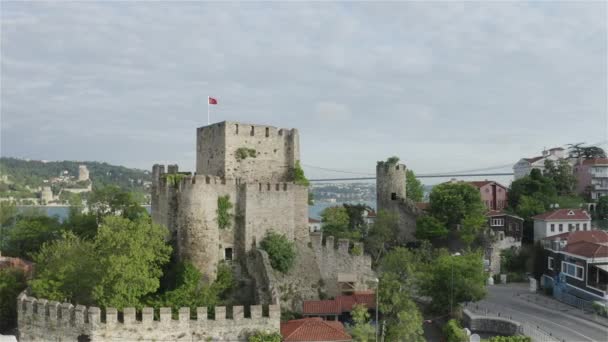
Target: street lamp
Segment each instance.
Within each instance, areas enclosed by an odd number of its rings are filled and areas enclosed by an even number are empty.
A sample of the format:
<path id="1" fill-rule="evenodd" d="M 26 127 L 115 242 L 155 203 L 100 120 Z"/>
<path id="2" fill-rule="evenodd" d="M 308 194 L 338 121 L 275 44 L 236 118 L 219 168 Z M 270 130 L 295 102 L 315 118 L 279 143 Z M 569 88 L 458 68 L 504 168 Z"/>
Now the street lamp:
<path id="1" fill-rule="evenodd" d="M 454 281 L 454 269 L 453 265 L 454 263 L 452 259 L 451 262 L 451 285 L 450 304 L 450 315 L 453 316 L 453 303 Z M 452 257 L 456 257 L 461 255 L 461 254 L 457 252 L 453 254 L 452 253 Z"/>
<path id="2" fill-rule="evenodd" d="M 375 329 L 375 342 L 378 342 L 379 322 L 379 314 L 378 316 L 379 310 L 379 285 L 380 281 L 378 278 L 374 278 L 374 280 L 373 280 L 376 284 L 376 289 L 375 293 L 376 301 L 375 316 L 376 320 Z"/>

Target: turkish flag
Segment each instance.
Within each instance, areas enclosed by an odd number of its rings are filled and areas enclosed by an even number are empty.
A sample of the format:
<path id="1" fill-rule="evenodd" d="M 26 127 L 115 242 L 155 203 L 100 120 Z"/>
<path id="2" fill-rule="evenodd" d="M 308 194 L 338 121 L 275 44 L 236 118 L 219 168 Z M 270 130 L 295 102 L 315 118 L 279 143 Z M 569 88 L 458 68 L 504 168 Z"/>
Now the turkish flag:
<path id="1" fill-rule="evenodd" d="M 210 97 L 208 99 L 208 103 L 213 105 L 217 105 L 218 103 L 217 99 Z"/>

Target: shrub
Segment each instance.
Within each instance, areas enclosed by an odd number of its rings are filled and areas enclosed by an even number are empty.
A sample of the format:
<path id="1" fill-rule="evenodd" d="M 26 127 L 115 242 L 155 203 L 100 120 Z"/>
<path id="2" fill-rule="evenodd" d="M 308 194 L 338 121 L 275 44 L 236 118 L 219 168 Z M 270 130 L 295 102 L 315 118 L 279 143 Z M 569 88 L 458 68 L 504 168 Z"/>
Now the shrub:
<path id="1" fill-rule="evenodd" d="M 299 161 L 296 161 L 296 163 L 293 171 L 294 181 L 296 184 L 305 186 L 309 186 L 309 182 L 307 178 L 305 177 L 303 169 L 302 169 Z"/>
<path id="2" fill-rule="evenodd" d="M 491 338 L 482 340 L 482 342 L 532 342 L 531 338 L 527 336 L 496 336 Z"/>
<path id="3" fill-rule="evenodd" d="M 241 147 L 236 150 L 235 155 L 237 160 L 243 160 L 249 157 L 254 158 L 256 158 L 257 154 L 257 152 L 255 149 L 243 147 Z"/>
<path id="4" fill-rule="evenodd" d="M 0 333 L 5 334 L 12 334 L 17 324 L 17 295 L 26 288 L 25 275 L 19 270 L 3 269 L 5 270 L 0 270 Z"/>
<path id="5" fill-rule="evenodd" d="M 445 339 L 446 337 L 446 342 L 468 342 L 468 337 L 464 329 L 460 326 L 459 322 L 453 319 L 450 319 L 443 328 L 443 332 Z"/>
<path id="6" fill-rule="evenodd" d="M 363 254 L 363 251 L 361 245 L 357 244 L 356 244 L 351 248 L 350 252 L 352 255 L 359 256 Z"/>
<path id="7" fill-rule="evenodd" d="M 593 302 L 592 307 L 596 314 L 606 317 L 608 317 L 608 306 L 605 305 L 598 302 Z"/>
<path id="8" fill-rule="evenodd" d="M 218 228 L 223 229 L 230 228 L 232 216 L 234 216 L 230 212 L 233 206 L 230 200 L 229 194 L 225 196 L 218 197 L 218 201 L 217 203 L 218 207 L 217 211 L 217 216 Z"/>
<path id="9" fill-rule="evenodd" d="M 254 333 L 250 334 L 248 338 L 248 342 L 281 342 L 282 338 L 281 334 L 277 332 L 276 332 L 255 331 Z"/>
<path id="10" fill-rule="evenodd" d="M 269 255 L 271 266 L 275 269 L 283 273 L 289 272 L 294 263 L 296 256 L 294 243 L 289 241 L 285 236 L 271 231 L 267 233 L 265 237 L 261 242 L 261 249 L 265 250 Z"/>

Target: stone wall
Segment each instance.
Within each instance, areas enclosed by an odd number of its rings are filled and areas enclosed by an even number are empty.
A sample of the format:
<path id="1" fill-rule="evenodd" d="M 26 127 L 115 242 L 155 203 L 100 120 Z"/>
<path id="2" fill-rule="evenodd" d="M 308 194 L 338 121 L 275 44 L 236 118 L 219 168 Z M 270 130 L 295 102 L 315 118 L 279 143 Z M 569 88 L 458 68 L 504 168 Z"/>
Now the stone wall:
<path id="1" fill-rule="evenodd" d="M 339 239 L 337 249 L 334 247 L 334 236 L 327 236 L 325 245 L 322 244 L 323 238 L 321 232 L 315 232 L 310 234 L 312 248 L 315 253 L 315 258 L 324 284 L 324 288 L 328 296 L 333 297 L 341 294 L 338 284 L 338 273 L 351 274 L 356 277 L 355 290 L 368 290 L 368 284 L 377 277 L 371 267 L 372 261 L 370 256 L 364 254 L 358 255 L 354 255 L 349 252 L 351 242 L 347 239 Z M 362 252 L 364 246 L 360 243 L 356 243 Z"/>
<path id="2" fill-rule="evenodd" d="M 268 255 L 264 250 L 254 249 L 250 253 L 246 259 L 247 267 L 250 276 L 254 279 L 255 287 L 255 297 L 254 299 L 256 303 L 273 304 L 280 304 L 280 294 L 277 288 L 275 287 L 278 283 L 271 265 Z"/>
<path id="3" fill-rule="evenodd" d="M 383 211 L 391 212 L 396 214 L 398 218 L 399 232 L 399 238 L 401 242 L 411 241 L 415 240 L 416 223 L 416 218 L 424 213 L 416 207 L 414 202 L 406 198 L 406 166 L 403 164 L 389 165 L 385 163 L 378 163 L 376 171 L 377 203 L 377 208 L 378 212 Z"/>
<path id="4" fill-rule="evenodd" d="M 299 157 L 299 137 L 297 129 L 282 129 L 270 126 L 256 125 L 234 122 L 221 122 L 212 125 L 198 128 L 197 133 L 197 173 L 206 174 L 230 178 L 240 178 L 246 181 L 286 181 L 292 178 L 291 171 Z M 240 148 L 246 148 L 255 150 L 256 156 L 243 159 L 237 158 L 235 152 Z"/>
<path id="5" fill-rule="evenodd" d="M 267 316 L 263 316 L 262 306 L 258 305 L 249 307 L 250 315 L 245 316 L 244 306 L 224 307 L 215 307 L 215 318 L 208 318 L 207 308 L 197 308 L 194 320 L 189 308 L 181 308 L 173 320 L 171 308 L 161 308 L 156 314 L 152 308 L 143 308 L 141 314 L 133 308 L 125 308 L 120 314 L 116 309 L 108 308 L 104 312 L 96 307 L 74 306 L 69 303 L 51 302 L 21 294 L 18 299 L 18 318 L 19 340 L 23 342 L 32 341 L 77 341 L 79 337 L 88 337 L 92 341 L 246 341 L 249 333 L 258 330 L 273 332 L 280 332 L 280 308 L 276 305 L 269 305 Z M 227 310 L 232 315 L 227 315 Z"/>
<path id="6" fill-rule="evenodd" d="M 521 323 L 504 318 L 496 317 L 491 317 L 476 315 L 465 308 L 463 311 L 463 318 L 465 326 L 469 328 L 473 332 L 482 332 L 491 333 L 510 336 L 515 335 L 522 335 L 523 329 Z"/>

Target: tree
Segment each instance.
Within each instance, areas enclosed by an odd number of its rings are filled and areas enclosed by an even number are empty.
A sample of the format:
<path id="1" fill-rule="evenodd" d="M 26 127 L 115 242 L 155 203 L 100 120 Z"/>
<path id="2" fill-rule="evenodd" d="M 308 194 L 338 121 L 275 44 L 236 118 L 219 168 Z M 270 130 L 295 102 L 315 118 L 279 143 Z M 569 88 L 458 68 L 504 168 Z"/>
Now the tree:
<path id="1" fill-rule="evenodd" d="M 299 161 L 300 160 L 296 161 L 294 169 L 293 168 L 294 183 L 299 185 L 308 186 L 310 184 L 304 173 L 303 169 L 302 169 Z"/>
<path id="2" fill-rule="evenodd" d="M 51 217 L 37 213 L 31 216 L 29 215 L 19 215 L 17 222 L 12 228 L 8 229 L 8 233 L 5 242 L 5 254 L 28 259 L 31 259 L 31 255 L 39 250 L 44 243 L 57 239 L 61 236 L 62 227 L 57 217 Z"/>
<path id="3" fill-rule="evenodd" d="M 363 217 L 363 213 L 365 210 L 369 210 L 369 207 L 363 204 L 350 204 L 344 203 L 343 206 L 348 216 L 348 226 L 350 230 L 359 230 L 365 225 L 365 221 Z"/>
<path id="4" fill-rule="evenodd" d="M 116 215 L 120 215 L 131 220 L 149 216 L 147 212 L 134 197 L 132 193 L 123 190 L 117 186 L 112 185 L 96 189 L 90 194 L 87 202 L 89 211 L 95 214 L 97 217 L 98 222 L 101 222 L 105 216 Z"/>
<path id="5" fill-rule="evenodd" d="M 601 196 L 597 201 L 596 208 L 595 212 L 597 217 L 604 220 L 608 219 L 608 196 Z"/>
<path id="6" fill-rule="evenodd" d="M 415 250 L 410 250 L 403 247 L 396 247 L 386 254 L 382 259 L 380 265 L 380 271 L 384 274 L 392 274 L 402 285 L 402 289 L 405 289 L 410 292 L 413 292 L 416 286 L 419 285 L 417 280 L 421 274 L 425 272 L 427 267 L 432 259 L 432 256 L 426 255 L 424 246 Z"/>
<path id="7" fill-rule="evenodd" d="M 477 213 L 467 214 L 463 219 L 461 228 L 459 232 L 460 239 L 469 247 L 475 240 L 483 231 L 483 230 L 487 225 L 487 219 L 482 213 L 476 212 Z"/>
<path id="8" fill-rule="evenodd" d="M 25 275 L 22 271 L 15 269 L 2 269 L 0 272 L 0 334 L 14 334 L 14 330 L 17 325 L 17 297 L 26 287 Z"/>
<path id="9" fill-rule="evenodd" d="M 448 236 L 449 231 L 446 227 L 444 223 L 432 216 L 428 215 L 424 215 L 417 218 L 415 235 L 417 239 L 428 240 L 433 240 L 442 239 Z"/>
<path id="10" fill-rule="evenodd" d="M 527 196 L 531 197 L 533 196 L 542 201 L 543 205 L 548 209 L 549 204 L 554 203 L 557 196 L 557 191 L 554 183 L 551 178 L 543 176 L 538 169 L 532 169 L 530 175 L 521 178 L 512 182 L 510 187 L 508 199 L 510 208 L 516 209 L 520 202 L 522 196 Z"/>
<path id="11" fill-rule="evenodd" d="M 567 195 L 573 194 L 573 190 L 576 184 L 576 177 L 574 176 L 572 167 L 567 160 L 563 159 L 559 159 L 557 162 L 547 159 L 545 161 L 545 169 L 544 176 L 552 179 L 556 189 L 558 195 L 562 196 Z"/>
<path id="12" fill-rule="evenodd" d="M 345 207 L 333 206 L 334 207 L 329 207 L 323 210 L 321 214 L 322 221 L 325 226 L 333 226 L 337 227 L 344 228 L 348 227 L 349 223 L 349 217 L 347 209 Z"/>
<path id="13" fill-rule="evenodd" d="M 430 194 L 430 204 L 429 213 L 437 219 L 445 223 L 450 227 L 454 227 L 458 224 L 461 224 L 462 220 L 467 216 L 482 215 L 485 209 L 478 190 L 474 187 L 467 183 L 460 182 L 454 183 L 445 183 L 435 186 Z"/>
<path id="14" fill-rule="evenodd" d="M 587 159 L 606 158 L 606 152 L 602 148 L 595 146 L 583 146 L 584 143 L 578 143 L 576 144 L 569 144 L 569 154 L 570 158 L 578 159 L 579 158 Z"/>
<path id="15" fill-rule="evenodd" d="M 368 234 L 364 240 L 364 246 L 367 252 L 372 256 L 373 260 L 377 263 L 391 245 L 395 244 L 397 240 L 398 226 L 398 216 L 393 212 L 382 210 L 378 212 L 378 213 L 374 224 L 370 227 Z"/>
<path id="16" fill-rule="evenodd" d="M 380 282 L 379 293 L 380 309 L 386 323 L 386 341 L 397 341 L 420 342 L 424 341 L 422 324 L 423 322 L 422 316 L 418 308 L 411 298 L 411 293 L 401 283 L 395 273 L 383 273 Z"/>
<path id="17" fill-rule="evenodd" d="M 424 195 L 424 189 L 421 182 L 417 179 L 413 171 L 408 169 L 406 172 L 406 197 L 411 200 L 415 202 L 422 202 Z"/>
<path id="18" fill-rule="evenodd" d="M 374 341 L 375 335 L 375 329 L 372 325 L 370 321 L 370 315 L 366 306 L 362 304 L 356 304 L 353 308 L 351 312 L 351 316 L 353 321 L 353 325 L 349 327 L 349 331 L 354 341 L 361 342 L 369 342 Z"/>
<path id="19" fill-rule="evenodd" d="M 450 319 L 444 326 L 442 330 L 445 338 L 446 338 L 446 342 L 468 342 L 469 338 L 464 330 L 458 321 L 454 319 Z"/>
<path id="20" fill-rule="evenodd" d="M 255 331 L 248 336 L 248 342 L 281 342 L 282 338 L 281 334 L 277 332 L 273 332 L 261 331 L 257 330 L 259 331 Z"/>
<path id="21" fill-rule="evenodd" d="M 51 300 L 75 302 L 84 305 L 94 305 L 93 289 L 101 273 L 96 258 L 93 242 L 84 240 L 67 231 L 60 239 L 45 243 L 33 257 L 36 264 L 36 271 L 35 278 L 29 282 L 33 292 L 39 297 Z"/>
<path id="22" fill-rule="evenodd" d="M 6 201 L 2 201 L 0 204 L 0 251 L 4 251 L 6 248 L 6 242 L 8 235 L 9 229 L 14 226 L 17 216 L 17 210 L 15 205 L 11 202 Z"/>
<path id="23" fill-rule="evenodd" d="M 168 231 L 165 227 L 152 223 L 149 218 L 143 218 L 133 221 L 119 217 L 106 217 L 100 227 L 95 240 L 95 250 L 99 266 L 103 272 L 97 282 L 93 290 L 93 295 L 99 305 L 121 309 L 130 306 L 141 307 L 141 300 L 144 296 L 154 292 L 159 288 L 159 279 L 162 274 L 162 265 L 169 261 L 172 248 L 164 242 L 168 235 Z"/>
<path id="24" fill-rule="evenodd" d="M 260 247 L 268 253 L 271 265 L 275 269 L 283 273 L 287 273 L 292 267 L 295 261 L 296 255 L 294 243 L 288 240 L 286 236 L 271 231 L 269 231 L 261 242 Z"/>
<path id="25" fill-rule="evenodd" d="M 421 284 L 419 288 L 420 294 L 428 296 L 432 299 L 431 306 L 439 312 L 443 312 L 446 308 L 450 308 L 450 304 L 456 306 L 460 303 L 467 301 L 476 301 L 482 299 L 486 293 L 485 285 L 486 275 L 483 269 L 483 261 L 481 252 L 471 252 L 458 256 L 453 256 L 444 251 L 433 261 L 433 263 L 428 267 L 428 271 L 421 275 Z"/>

